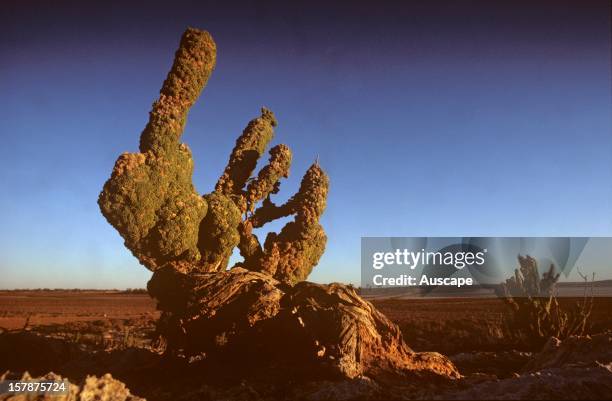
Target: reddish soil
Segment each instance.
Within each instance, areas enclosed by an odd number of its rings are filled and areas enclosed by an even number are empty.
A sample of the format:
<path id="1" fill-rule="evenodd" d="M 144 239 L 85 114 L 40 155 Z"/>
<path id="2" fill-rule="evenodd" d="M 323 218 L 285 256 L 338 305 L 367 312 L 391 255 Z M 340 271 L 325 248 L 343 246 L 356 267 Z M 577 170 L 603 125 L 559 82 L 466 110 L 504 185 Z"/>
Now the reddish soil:
<path id="1" fill-rule="evenodd" d="M 104 329 L 124 330 L 120 326 L 132 326 L 137 331 L 140 326 L 152 327 L 159 314 L 155 309 L 155 301 L 145 293 L 128 293 L 116 291 L 0 291 L 0 329 L 13 330 L 26 328 L 47 333 L 55 331 L 80 331 L 84 334 L 97 326 L 94 331 L 103 335 Z M 450 355 L 460 352 L 483 351 L 502 351 L 513 347 L 504 342 L 501 323 L 505 307 L 501 300 L 488 298 L 460 299 L 439 298 L 435 299 L 422 299 L 389 298 L 372 300 L 375 306 L 400 326 L 407 343 L 416 351 L 439 351 Z M 593 332 L 601 332 L 612 329 L 612 298 L 595 298 L 592 316 Z M 560 303 L 572 303 L 575 299 L 561 298 Z"/>
<path id="2" fill-rule="evenodd" d="M 37 326 L 110 319 L 158 318 L 158 313 L 155 309 L 155 301 L 146 294 L 134 294 L 115 291 L 0 291 L 0 328 L 12 330 L 24 328 L 27 321 L 29 326 Z"/>
<path id="3" fill-rule="evenodd" d="M 235 378 L 216 377 L 218 369 L 202 363 L 189 364 L 166 359 L 158 354 L 155 347 L 155 323 L 159 315 L 155 308 L 155 302 L 146 294 L 111 291 L 0 291 L 0 371 L 29 372 L 37 376 L 52 371 L 78 381 L 90 374 L 102 375 L 109 372 L 115 377 L 125 382 L 134 393 L 155 401 L 175 400 L 177 394 L 185 394 L 185 388 L 196 392 L 179 399 L 186 400 L 227 398 L 225 393 L 214 393 L 224 386 L 231 391 L 248 386 L 236 387 Z M 462 383 L 470 383 L 470 375 L 479 380 L 488 375 L 502 379 L 514 377 L 537 350 L 520 348 L 506 340 L 501 322 L 506 309 L 502 301 L 497 299 L 409 299 L 387 298 L 371 300 L 379 309 L 400 326 L 407 344 L 416 351 L 437 351 L 448 355 L 467 379 Z M 612 298 L 595 298 L 590 333 L 600 333 L 612 329 Z M 277 382 L 269 383 L 260 378 L 253 381 L 259 393 L 271 398 L 290 391 L 294 387 L 279 387 Z M 560 303 L 576 303 L 575 299 L 565 298 Z M 202 377 L 208 377 L 208 384 L 203 384 Z"/>

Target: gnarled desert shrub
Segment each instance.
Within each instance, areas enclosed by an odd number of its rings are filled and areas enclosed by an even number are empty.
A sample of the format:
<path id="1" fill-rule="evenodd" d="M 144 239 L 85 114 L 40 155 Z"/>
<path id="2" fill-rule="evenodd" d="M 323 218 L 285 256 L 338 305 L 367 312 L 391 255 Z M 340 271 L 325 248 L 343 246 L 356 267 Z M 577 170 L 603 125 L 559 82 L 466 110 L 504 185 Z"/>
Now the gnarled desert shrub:
<path id="1" fill-rule="evenodd" d="M 582 300 L 569 300 L 569 304 L 562 305 L 557 298 L 555 289 L 559 278 L 554 265 L 550 265 L 549 269 L 540 277 L 536 259 L 528 255 L 523 257 L 519 255 L 518 259 L 520 268 L 516 269 L 514 275 L 496 288 L 496 294 L 502 298 L 508 307 L 508 311 L 503 317 L 503 329 L 506 337 L 521 347 L 531 349 L 538 349 L 551 337 L 563 339 L 573 335 L 582 335 L 588 331 L 590 324 L 589 318 L 591 313 L 593 302 L 593 296 L 589 292 L 585 276 L 585 292 Z"/>

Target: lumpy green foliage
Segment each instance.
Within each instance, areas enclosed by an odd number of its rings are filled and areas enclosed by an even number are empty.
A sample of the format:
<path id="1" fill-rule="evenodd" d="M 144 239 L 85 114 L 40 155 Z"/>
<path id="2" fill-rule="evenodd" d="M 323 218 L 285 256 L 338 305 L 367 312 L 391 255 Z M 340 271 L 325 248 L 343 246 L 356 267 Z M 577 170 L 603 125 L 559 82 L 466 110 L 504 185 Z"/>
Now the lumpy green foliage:
<path id="1" fill-rule="evenodd" d="M 261 116 L 250 121 L 240 137 L 237 139 L 236 144 L 231 154 L 227 167 L 217 183 L 215 191 L 230 196 L 242 196 L 242 191 L 244 186 L 256 167 L 257 161 L 265 151 L 266 147 L 273 137 L 273 127 L 278 124 L 272 112 L 267 109 L 263 108 Z"/>
<path id="2" fill-rule="evenodd" d="M 175 54 L 175 59 L 172 67 L 160 91 L 160 97 L 153 105 L 149 121 L 141 135 L 140 144 L 141 152 L 153 151 L 155 153 L 174 153 L 186 122 L 187 113 L 197 99 L 208 80 L 214 68 L 216 61 L 216 46 L 210 34 L 196 29 L 188 29 L 182 36 L 179 48 Z"/>
<path id="3" fill-rule="evenodd" d="M 268 164 L 252 177 L 258 161 L 273 138 L 277 120 L 270 110 L 263 108 L 260 116 L 250 121 L 237 141 L 226 167 L 213 192 L 202 197 L 197 194 L 192 183 L 193 164 L 190 149 L 179 141 L 185 125 L 187 113 L 204 87 L 215 65 L 216 46 L 208 33 L 189 28 L 183 36 L 171 70 L 150 113 L 150 119 L 140 137 L 140 153 L 124 153 L 117 161 L 111 177 L 106 183 L 98 201 L 103 214 L 125 239 L 125 244 L 144 265 L 154 271 L 162 267 L 187 273 L 226 271 L 234 247 L 238 246 L 245 260 L 240 264 L 248 269 L 266 273 L 286 283 L 292 284 L 305 279 L 319 260 L 325 248 L 326 236 L 318 221 L 325 208 L 329 180 L 317 162 L 308 170 L 297 193 L 284 205 L 276 206 L 269 197 L 279 191 L 280 179 L 288 177 L 292 158 L 291 150 L 283 144 L 271 148 Z M 294 214 L 296 218 L 277 233 L 268 234 L 263 248 L 252 230 L 276 219 Z"/>
<path id="4" fill-rule="evenodd" d="M 244 265 L 249 269 L 268 273 L 278 280 L 290 284 L 305 280 L 319 260 L 324 251 L 327 239 L 319 220 L 326 207 L 326 200 L 329 187 L 329 181 L 327 176 L 316 162 L 308 170 L 303 178 L 298 192 L 282 206 L 276 206 L 268 199 L 242 225 L 240 247 L 241 253 L 245 260 Z M 256 237 L 252 232 L 253 227 L 259 227 L 272 220 L 289 215 L 295 215 L 294 221 L 287 223 L 279 233 L 269 233 L 262 249 Z"/>
<path id="5" fill-rule="evenodd" d="M 270 150 L 270 156 L 269 163 L 259 172 L 258 177 L 249 183 L 247 190 L 247 208 L 251 213 L 257 203 L 267 197 L 278 192 L 279 188 L 279 179 L 288 177 L 292 158 L 291 150 L 285 145 L 281 144 L 274 147 Z"/>
<path id="6" fill-rule="evenodd" d="M 216 48 L 210 34 L 189 28 L 183 36 L 171 70 L 150 113 L 149 121 L 141 136 L 140 149 L 142 153 L 127 153 L 120 156 L 115 165 L 111 178 L 107 181 L 99 198 L 99 205 L 104 216 L 122 235 L 127 246 L 143 265 L 152 270 L 168 263 L 181 270 L 200 261 L 200 253 L 197 247 L 199 226 L 207 210 L 206 202 L 197 194 L 192 184 L 193 162 L 190 151 L 186 145 L 179 143 L 188 111 L 205 85 L 215 65 Z"/>
<path id="7" fill-rule="evenodd" d="M 241 222 L 241 212 L 229 196 L 216 192 L 204 196 L 209 205 L 207 214 L 202 221 L 200 228 L 200 237 L 198 245 L 202 255 L 202 263 L 203 267 L 200 270 L 208 272 L 222 270 L 226 269 L 233 250 L 238 244 L 240 239 L 238 228 Z"/>
<path id="8" fill-rule="evenodd" d="M 250 121 L 237 141 L 224 172 L 217 182 L 214 192 L 205 196 L 209 204 L 208 214 L 203 220 L 200 227 L 200 237 L 198 246 L 203 257 L 201 263 L 200 271 L 221 271 L 226 269 L 233 250 L 239 244 L 240 238 L 239 232 L 242 221 L 242 215 L 246 210 L 247 195 L 243 189 L 255 169 L 258 160 L 265 151 L 274 134 L 273 128 L 277 123 L 272 112 L 263 108 L 260 116 Z"/>
<path id="9" fill-rule="evenodd" d="M 296 215 L 295 220 L 285 225 L 279 234 L 271 233 L 267 236 L 264 246 L 264 255 L 259 264 L 262 270 L 272 274 L 277 280 L 292 284 L 305 280 L 319 260 L 325 249 L 327 238 L 323 229 L 319 222 L 320 217 L 325 209 L 329 183 L 328 177 L 316 162 L 308 170 L 302 180 L 298 193 L 288 202 L 291 210 Z"/>

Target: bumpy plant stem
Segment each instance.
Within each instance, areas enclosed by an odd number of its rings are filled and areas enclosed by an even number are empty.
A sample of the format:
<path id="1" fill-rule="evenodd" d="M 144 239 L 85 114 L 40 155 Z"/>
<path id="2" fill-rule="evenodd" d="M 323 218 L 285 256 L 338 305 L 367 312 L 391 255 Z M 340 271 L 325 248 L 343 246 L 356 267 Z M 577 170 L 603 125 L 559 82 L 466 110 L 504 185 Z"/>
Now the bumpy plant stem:
<path id="1" fill-rule="evenodd" d="M 263 208 L 268 208 L 267 212 L 260 209 L 255 212 L 252 218 L 256 219 L 256 225 L 249 219 L 245 224 L 245 239 L 242 243 L 245 250 L 242 254 L 245 258 L 245 265 L 250 269 L 268 273 L 278 280 L 290 284 L 294 284 L 306 278 L 318 262 L 324 251 L 327 238 L 318 221 L 325 208 L 329 184 L 328 177 L 316 162 L 308 170 L 303 178 L 298 192 L 284 205 L 280 207 L 273 206 L 269 203 L 264 203 Z M 295 220 L 286 224 L 279 234 L 273 233 L 268 234 L 262 251 L 258 250 L 256 240 L 248 238 L 250 230 L 266 221 L 271 215 L 276 218 L 281 214 L 286 215 L 295 214 Z"/>
<path id="2" fill-rule="evenodd" d="M 277 124 L 274 114 L 269 110 L 263 107 L 261 116 L 250 121 L 240 137 L 237 139 L 236 144 L 230 156 L 228 164 L 223 174 L 219 179 L 214 191 L 227 196 L 242 196 L 243 188 L 253 172 L 256 166 L 258 160 L 263 154 L 267 146 L 272 139 L 274 134 L 273 129 Z"/>
<path id="3" fill-rule="evenodd" d="M 287 145 L 276 145 L 270 151 L 269 163 L 252 177 L 258 161 L 273 138 L 277 120 L 270 110 L 263 108 L 260 116 L 250 121 L 237 141 L 224 171 L 212 192 L 202 197 L 198 195 L 192 183 L 193 162 L 189 148 L 178 142 L 185 126 L 187 114 L 204 87 L 215 65 L 216 47 L 209 33 L 189 28 L 183 36 L 172 67 L 162 87 L 159 98 L 153 105 L 149 120 L 140 138 L 140 153 L 126 153 L 120 156 L 99 198 L 99 204 L 104 216 L 122 235 L 128 248 L 148 269 L 155 271 L 164 266 L 185 273 L 217 272 L 226 270 L 234 248 L 238 245 L 245 260 L 242 265 L 252 270 L 265 272 L 281 281 L 292 284 L 306 278 L 321 256 L 325 247 L 326 236 L 318 221 L 325 208 L 329 180 L 318 164 L 313 165 L 304 176 L 300 189 L 285 205 L 276 207 L 269 198 L 278 192 L 281 178 L 288 178 L 292 155 Z M 252 231 L 271 221 L 294 214 L 295 220 L 289 223 L 277 234 L 271 233 L 262 246 Z"/>
<path id="4" fill-rule="evenodd" d="M 193 105 L 214 69 L 216 58 L 216 47 L 209 33 L 189 28 L 183 35 L 172 67 L 161 90 L 159 99 L 153 104 L 148 123 L 141 135 L 140 146 L 141 153 L 125 153 L 117 160 L 111 178 L 107 181 L 99 198 L 99 204 L 102 212 L 111 225 L 116 228 L 125 240 L 125 244 L 144 266 L 153 271 L 168 263 L 175 268 L 184 271 L 199 263 L 201 256 L 198 246 L 199 225 L 207 211 L 207 204 L 197 193 L 192 183 L 193 162 L 189 148 L 179 142 L 189 108 Z"/>

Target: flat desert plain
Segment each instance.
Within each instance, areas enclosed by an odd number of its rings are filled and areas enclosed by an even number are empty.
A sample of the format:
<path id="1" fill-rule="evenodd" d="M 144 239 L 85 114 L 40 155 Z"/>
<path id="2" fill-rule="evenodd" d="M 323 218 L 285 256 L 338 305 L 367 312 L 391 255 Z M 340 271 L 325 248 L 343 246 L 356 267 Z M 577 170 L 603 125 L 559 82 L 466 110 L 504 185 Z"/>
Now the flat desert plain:
<path id="1" fill-rule="evenodd" d="M 26 330 L 48 333 L 58 332 L 76 335 L 70 331 L 81 331 L 81 335 L 96 333 L 101 337 L 110 333 L 123 334 L 126 326 L 134 336 L 143 329 L 150 330 L 160 313 L 155 309 L 156 302 L 143 291 L 135 292 L 83 290 L 17 290 L 13 291 L 0 291 L 0 330 Z M 431 298 L 377 297 L 369 300 L 389 318 L 400 326 L 406 342 L 417 351 L 436 351 L 448 354 L 475 351 L 497 351 L 512 348 L 504 339 L 501 326 L 506 307 L 499 298 Z M 612 297 L 596 297 L 593 302 L 592 323 L 594 332 L 612 330 Z M 561 304 L 575 303 L 579 298 L 559 298 Z"/>
<path id="2" fill-rule="evenodd" d="M 205 361 L 190 363 L 167 359 L 159 353 L 159 339 L 155 331 L 155 323 L 159 316 L 155 301 L 144 292 L 100 291 L 75 290 L 71 291 L 47 290 L 28 291 L 0 291 L 0 371 L 25 372 L 38 376 L 53 371 L 78 382 L 93 374 L 101 376 L 108 372 L 124 382 L 133 393 L 153 401 L 219 399 L 238 392 L 240 397 L 230 399 L 250 399 L 252 389 L 267 399 L 301 399 L 299 394 L 292 398 L 288 394 L 307 390 L 269 377 L 251 378 L 247 387 L 238 373 L 233 377 L 218 377 L 220 369 L 206 365 Z M 457 385 L 464 389 L 484 380 L 515 380 L 522 368 L 539 350 L 516 346 L 505 333 L 502 319 L 508 308 L 498 298 L 437 298 L 375 297 L 370 301 L 401 328 L 405 342 L 415 351 L 436 351 L 447 355 L 465 378 Z M 594 297 L 589 333 L 601 333 L 612 330 L 612 298 Z M 405 390 L 390 388 L 391 393 L 385 393 L 374 399 L 402 398 Z M 490 398 L 489 390 L 479 390 L 476 395 L 468 393 L 467 398 Z M 582 300 L 578 298 L 560 298 L 560 303 L 570 306 Z M 453 386 L 440 396 L 453 395 L 456 390 Z M 584 397 L 577 393 L 569 396 L 578 398 L 593 397 L 593 392 Z"/>

